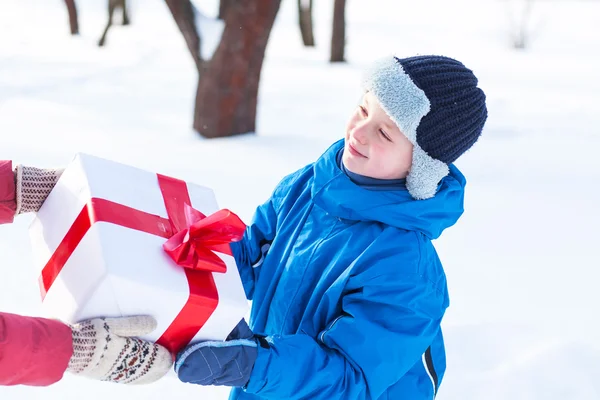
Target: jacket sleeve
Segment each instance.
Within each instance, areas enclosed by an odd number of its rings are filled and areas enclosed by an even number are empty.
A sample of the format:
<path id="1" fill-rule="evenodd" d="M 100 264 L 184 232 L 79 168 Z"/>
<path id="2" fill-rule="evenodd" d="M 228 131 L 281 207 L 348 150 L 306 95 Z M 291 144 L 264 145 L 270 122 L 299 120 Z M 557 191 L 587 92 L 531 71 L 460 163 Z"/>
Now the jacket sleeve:
<path id="1" fill-rule="evenodd" d="M 359 275 L 348 280 L 339 315 L 315 338 L 303 333 L 285 336 L 269 336 L 270 348 L 258 347 L 258 357 L 248 384 L 245 391 L 268 398 L 311 399 L 347 398 L 358 399 L 378 399 L 419 361 L 439 331 L 442 317 L 447 306 L 446 294 L 441 292 L 430 282 L 418 274 L 390 273 L 377 275 L 379 268 L 375 267 L 369 277 Z M 391 255 L 387 260 L 384 253 L 379 263 L 393 263 L 398 271 L 398 259 Z M 417 251 L 413 250 L 414 263 L 419 263 Z"/>
<path id="2" fill-rule="evenodd" d="M 273 199 L 271 198 L 256 209 L 252 223 L 247 227 L 244 236 L 242 240 L 231 244 L 232 253 L 236 261 L 247 299 L 252 300 L 254 292 L 254 286 L 260 272 L 262 263 L 276 234 L 277 216 L 273 203 Z"/>
<path id="3" fill-rule="evenodd" d="M 276 236 L 278 222 L 282 217 L 282 204 L 288 194 L 294 187 L 298 187 L 298 181 L 312 165 L 309 165 L 285 177 L 284 177 L 274 190 L 270 198 L 256 210 L 251 223 L 246 229 L 244 236 L 242 240 L 231 244 L 231 249 L 239 271 L 246 295 L 248 301 L 253 299 L 255 283 L 258 279 L 263 261 L 270 247 Z"/>
<path id="4" fill-rule="evenodd" d="M 15 182 L 14 174 L 11 161 L 0 160 L 0 224 L 13 222 L 16 209 Z"/>
<path id="5" fill-rule="evenodd" d="M 56 382 L 62 378 L 72 354 L 72 338 L 71 329 L 66 325 L 58 321 L 40 318 L 28 317 L 5 313 L 0 313 L 0 385 L 17 385 L 46 386 Z"/>

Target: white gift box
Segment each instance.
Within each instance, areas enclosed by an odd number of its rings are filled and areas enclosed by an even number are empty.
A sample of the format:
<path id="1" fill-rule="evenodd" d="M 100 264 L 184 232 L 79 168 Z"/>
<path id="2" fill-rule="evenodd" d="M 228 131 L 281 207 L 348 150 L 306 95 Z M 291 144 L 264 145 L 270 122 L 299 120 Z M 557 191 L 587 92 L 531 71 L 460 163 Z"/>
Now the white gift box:
<path id="1" fill-rule="evenodd" d="M 44 315 L 70 323 L 96 317 L 113 317 L 139 315 L 152 315 L 158 322 L 157 330 L 142 338 L 164 344 L 175 352 L 190 342 L 202 340 L 224 340 L 249 309 L 236 265 L 227 245 L 222 252 L 213 251 L 224 264 L 226 272 L 210 272 L 186 269 L 177 264 L 163 249 L 164 242 L 176 232 L 172 224 L 178 211 L 173 209 L 181 206 L 188 195 L 193 208 L 208 216 L 218 211 L 216 199 L 211 189 L 85 154 L 78 154 L 68 166 L 38 213 L 30 228 L 35 267 L 40 276 Z"/>

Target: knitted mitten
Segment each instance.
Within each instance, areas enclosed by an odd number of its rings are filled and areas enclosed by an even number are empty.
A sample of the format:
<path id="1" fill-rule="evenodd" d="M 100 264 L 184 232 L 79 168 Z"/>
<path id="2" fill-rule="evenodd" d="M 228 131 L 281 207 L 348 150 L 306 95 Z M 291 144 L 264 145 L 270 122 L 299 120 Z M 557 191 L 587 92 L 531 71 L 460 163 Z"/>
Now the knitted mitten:
<path id="1" fill-rule="evenodd" d="M 164 376 L 172 366 L 173 360 L 169 351 L 164 347 L 133 337 L 151 333 L 156 327 L 156 321 L 150 316 L 135 316 L 122 318 L 100 318 L 88 320 L 72 326 L 73 344 L 73 353 L 67 369 L 68 372 L 93 379 L 126 384 L 145 384 L 153 382 Z"/>
<path id="2" fill-rule="evenodd" d="M 20 165 L 15 168 L 16 188 L 16 201 L 17 205 L 16 214 L 21 214 L 29 212 L 37 212 L 55 185 L 62 173 L 64 169 L 42 169 Z"/>

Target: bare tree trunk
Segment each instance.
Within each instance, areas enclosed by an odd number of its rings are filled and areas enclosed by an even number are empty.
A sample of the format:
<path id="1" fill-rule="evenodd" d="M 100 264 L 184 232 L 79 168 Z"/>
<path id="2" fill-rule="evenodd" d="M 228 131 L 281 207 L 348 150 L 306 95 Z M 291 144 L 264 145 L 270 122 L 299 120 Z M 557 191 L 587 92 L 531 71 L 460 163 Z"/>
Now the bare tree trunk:
<path id="1" fill-rule="evenodd" d="M 107 24 L 100 39 L 97 45 L 101 47 L 105 45 L 107 34 L 113 23 L 113 16 L 116 9 L 121 8 L 122 12 L 122 25 L 129 25 L 130 21 L 127 10 L 127 4 L 126 0 L 108 0 L 108 19 Z"/>
<path id="2" fill-rule="evenodd" d="M 70 29 L 71 35 L 75 35 L 79 34 L 79 30 L 78 21 L 77 11 L 76 7 L 75 0 L 65 0 L 65 3 L 67 8 L 69 19 Z"/>
<path id="3" fill-rule="evenodd" d="M 313 30 L 312 10 L 313 0 L 298 0 L 299 25 L 301 33 L 304 46 L 310 47 L 314 47 L 315 45 Z"/>
<path id="4" fill-rule="evenodd" d="M 203 61 L 201 53 L 201 39 L 199 35 L 195 21 L 195 15 L 193 6 L 190 0 L 165 0 L 166 3 L 177 25 L 183 36 L 191 55 L 199 72 L 202 67 Z"/>
<path id="5" fill-rule="evenodd" d="M 331 46 L 331 53 L 330 62 L 344 62 L 345 60 L 344 54 L 345 50 L 345 12 L 346 0 L 335 0 L 334 4 L 333 23 Z"/>
<path id="6" fill-rule="evenodd" d="M 203 136 L 210 138 L 229 136 L 255 131 L 256 110 L 260 76 L 266 48 L 270 33 L 282 0 L 245 0 L 230 3 L 226 16 L 226 24 L 221 41 L 211 60 L 204 65 L 201 71 L 197 92 L 193 128 Z"/>
<path id="7" fill-rule="evenodd" d="M 526 48 L 530 39 L 530 22 L 534 0 L 520 0 L 515 7 L 514 2 L 507 2 L 507 10 L 509 14 L 510 31 L 512 44 L 515 49 L 522 49 Z M 516 8 L 514 20 L 512 14 L 512 8 Z"/>
<path id="8" fill-rule="evenodd" d="M 129 15 L 129 13 L 127 7 L 127 0 L 123 0 L 122 3 L 122 25 L 127 26 L 125 25 L 130 25 L 131 21 Z"/>
<path id="9" fill-rule="evenodd" d="M 226 16 L 226 11 L 231 3 L 232 3 L 237 0 L 220 0 L 219 9 L 218 19 L 224 20 Z"/>

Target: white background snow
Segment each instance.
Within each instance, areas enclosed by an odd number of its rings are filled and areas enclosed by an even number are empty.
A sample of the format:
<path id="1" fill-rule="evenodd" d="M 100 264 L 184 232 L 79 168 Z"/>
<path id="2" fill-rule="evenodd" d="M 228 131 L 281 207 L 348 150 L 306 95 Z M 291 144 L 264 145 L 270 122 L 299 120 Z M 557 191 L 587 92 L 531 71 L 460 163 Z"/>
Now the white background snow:
<path id="1" fill-rule="evenodd" d="M 360 97 L 359 80 L 362 69 L 377 57 L 391 53 L 403 56 L 432 53 L 457 57 L 475 71 L 488 97 L 489 119 L 480 142 L 456 163 L 468 178 L 465 215 L 435 243 L 446 269 L 452 301 L 444 322 L 449 366 L 438 399 L 485 400 L 510 399 L 579 400 L 600 399 L 600 307 L 598 246 L 600 183 L 600 1 L 542 0 L 533 3 L 529 48 L 521 52 L 510 48 L 509 29 L 511 19 L 504 0 L 356 0 L 348 2 L 347 64 L 333 65 L 327 63 L 333 0 L 315 1 L 316 50 L 302 47 L 297 25 L 296 1 L 284 0 L 269 42 L 260 87 L 257 134 L 218 140 L 203 140 L 190 129 L 197 77 L 188 51 L 162 0 L 136 0 L 132 5 L 132 26 L 111 28 L 105 49 L 95 46 L 106 20 L 106 1 L 79 0 L 81 36 L 69 37 L 65 6 L 61 0 L 3 0 L 0 6 L 0 158 L 34 166 L 62 166 L 77 152 L 85 152 L 214 187 L 221 206 L 233 209 L 248 223 L 256 206 L 265 200 L 281 177 L 315 159 L 332 142 L 343 135 L 345 123 Z M 226 398 L 227 389 L 192 387 L 167 378 L 147 387 L 125 387 L 69 377 L 49 388 L 0 388 L 1 399 L 115 399 Z M 12 225 L 0 226 L 0 311 L 38 316 L 40 310 L 37 278 L 32 270 L 27 229 L 32 216 L 22 216 Z M 208 15 L 216 15 L 217 0 L 197 1 Z"/>

